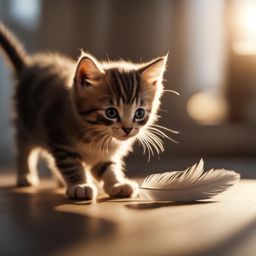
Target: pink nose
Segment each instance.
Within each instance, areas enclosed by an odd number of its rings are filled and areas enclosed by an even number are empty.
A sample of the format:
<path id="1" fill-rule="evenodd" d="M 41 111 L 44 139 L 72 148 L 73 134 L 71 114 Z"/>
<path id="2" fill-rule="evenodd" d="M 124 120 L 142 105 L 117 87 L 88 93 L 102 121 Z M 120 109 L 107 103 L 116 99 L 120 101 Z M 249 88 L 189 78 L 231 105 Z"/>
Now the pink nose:
<path id="1" fill-rule="evenodd" d="M 131 132 L 132 128 L 126 127 L 122 127 L 122 129 L 127 135 Z"/>

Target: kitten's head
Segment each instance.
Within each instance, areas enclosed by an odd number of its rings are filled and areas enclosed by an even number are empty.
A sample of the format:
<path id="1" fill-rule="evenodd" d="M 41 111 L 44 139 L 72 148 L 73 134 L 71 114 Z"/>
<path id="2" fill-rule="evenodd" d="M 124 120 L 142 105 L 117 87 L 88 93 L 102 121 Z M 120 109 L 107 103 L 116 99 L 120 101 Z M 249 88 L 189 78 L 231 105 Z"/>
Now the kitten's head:
<path id="1" fill-rule="evenodd" d="M 167 56 L 155 59 L 150 62 L 141 64 L 135 64 L 127 62 L 105 62 L 107 63 L 98 62 L 93 56 L 84 53 L 78 62 L 74 82 L 74 93 L 77 110 L 85 126 L 91 128 L 91 134 L 95 130 L 103 136 L 115 138 L 120 141 L 126 140 L 135 136 L 142 132 L 145 127 L 153 123 L 158 118 L 156 114 L 159 106 L 160 100 L 163 90 L 162 79 L 166 64 Z"/>

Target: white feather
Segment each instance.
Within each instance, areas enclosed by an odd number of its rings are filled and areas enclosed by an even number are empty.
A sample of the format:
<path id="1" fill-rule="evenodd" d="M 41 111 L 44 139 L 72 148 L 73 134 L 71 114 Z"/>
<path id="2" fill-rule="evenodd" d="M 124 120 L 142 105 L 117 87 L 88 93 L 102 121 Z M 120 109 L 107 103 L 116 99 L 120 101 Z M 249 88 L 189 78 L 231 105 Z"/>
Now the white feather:
<path id="1" fill-rule="evenodd" d="M 187 201 L 185 202 L 200 200 L 204 199 L 208 199 L 226 190 L 231 186 L 235 184 L 240 178 L 240 174 L 236 173 L 236 172 L 223 169 L 212 169 L 204 173 L 204 163 L 202 158 L 199 163 L 192 166 L 184 171 L 177 171 L 154 174 L 147 176 L 144 181 L 139 190 L 139 196 L 144 199 L 150 200 L 161 201 Z"/>

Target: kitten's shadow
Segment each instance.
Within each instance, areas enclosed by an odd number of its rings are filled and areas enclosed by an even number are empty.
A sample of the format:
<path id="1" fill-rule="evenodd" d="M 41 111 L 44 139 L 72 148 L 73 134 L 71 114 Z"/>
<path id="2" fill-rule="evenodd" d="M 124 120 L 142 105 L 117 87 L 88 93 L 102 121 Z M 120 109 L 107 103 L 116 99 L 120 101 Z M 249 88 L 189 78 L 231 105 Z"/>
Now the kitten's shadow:
<path id="1" fill-rule="evenodd" d="M 86 245 L 97 239 L 104 239 L 116 231 L 116 224 L 109 220 L 95 216 L 87 215 L 86 213 L 81 215 L 72 205 L 72 201 L 64 197 L 64 195 L 54 188 L 45 188 L 27 187 L 5 186 L 0 188 L 0 220 L 6 220 L 0 230 L 0 255 L 30 255 L 30 252 L 36 251 L 39 256 L 48 255 L 52 255 L 57 252 L 61 252 L 80 244 Z M 72 212 L 59 211 L 57 208 L 64 205 L 75 210 Z M 16 241 L 20 241 L 19 246 L 15 246 L 9 241 Z M 92 202 L 88 201 L 82 204 L 92 204 Z"/>
<path id="2" fill-rule="evenodd" d="M 126 204 L 125 207 L 136 210 L 146 210 L 159 208 L 164 207 L 182 206 L 191 205 L 198 205 L 214 203 L 218 202 L 216 201 L 195 201 L 193 202 L 148 202 L 136 203 Z"/>

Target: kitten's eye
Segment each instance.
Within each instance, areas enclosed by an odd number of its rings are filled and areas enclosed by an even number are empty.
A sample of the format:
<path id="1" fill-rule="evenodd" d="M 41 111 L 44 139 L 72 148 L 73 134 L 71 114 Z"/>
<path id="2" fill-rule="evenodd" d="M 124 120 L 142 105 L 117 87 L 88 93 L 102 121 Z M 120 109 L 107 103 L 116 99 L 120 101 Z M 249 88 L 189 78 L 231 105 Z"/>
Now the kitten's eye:
<path id="1" fill-rule="evenodd" d="M 114 119 L 118 117 L 118 112 L 116 108 L 111 107 L 107 109 L 106 109 L 105 113 L 108 118 Z"/>
<path id="2" fill-rule="evenodd" d="M 135 113 L 134 117 L 137 119 L 142 119 L 143 118 L 145 114 L 145 110 L 142 108 L 138 108 Z"/>

